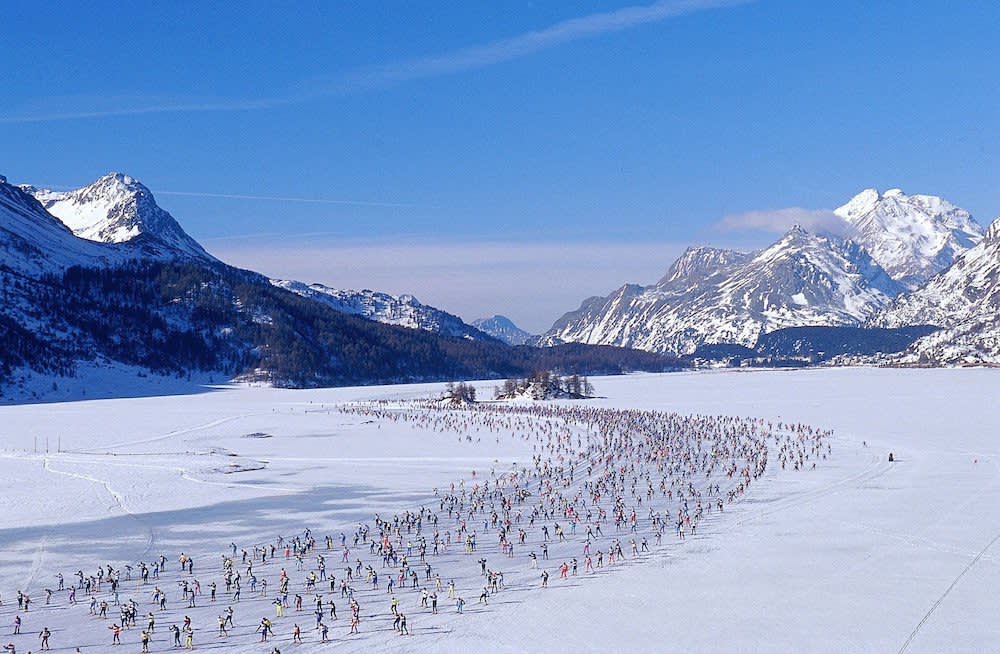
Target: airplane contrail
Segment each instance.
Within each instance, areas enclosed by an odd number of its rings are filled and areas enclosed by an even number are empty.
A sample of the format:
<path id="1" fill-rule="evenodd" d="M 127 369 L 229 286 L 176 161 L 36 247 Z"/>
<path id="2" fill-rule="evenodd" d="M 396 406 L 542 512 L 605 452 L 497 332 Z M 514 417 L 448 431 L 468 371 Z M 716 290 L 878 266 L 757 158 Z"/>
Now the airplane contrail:
<path id="1" fill-rule="evenodd" d="M 417 208 L 417 205 L 405 203 L 344 199 L 307 198 L 299 197 L 253 195 L 245 194 L 232 194 L 200 192 L 158 190 L 153 193 L 157 195 L 197 197 L 248 200 L 291 202 L 319 204 L 398 208 Z"/>
<path id="2" fill-rule="evenodd" d="M 323 97 L 340 96 L 387 87 L 404 82 L 437 77 L 483 68 L 520 58 L 572 42 L 655 23 L 680 16 L 708 10 L 745 4 L 754 0 L 660 0 L 651 4 L 630 6 L 562 21 L 545 28 L 479 45 L 431 56 L 360 68 L 330 79 L 315 81 L 297 91 L 271 97 L 211 100 L 180 99 L 175 102 L 108 108 L 81 108 L 77 110 L 15 115 L 0 115 L 0 124 L 49 122 L 67 120 L 150 114 L 237 111 L 254 111 L 299 104 Z"/>

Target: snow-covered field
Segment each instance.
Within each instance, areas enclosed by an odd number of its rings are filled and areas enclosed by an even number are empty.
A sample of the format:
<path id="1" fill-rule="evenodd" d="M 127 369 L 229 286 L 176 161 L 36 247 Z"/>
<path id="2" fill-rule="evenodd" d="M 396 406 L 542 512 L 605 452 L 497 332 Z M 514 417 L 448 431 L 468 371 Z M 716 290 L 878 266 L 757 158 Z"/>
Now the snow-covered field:
<path id="1" fill-rule="evenodd" d="M 530 462 L 537 443 L 519 433 L 457 432 L 338 412 L 336 406 L 362 400 L 424 398 L 442 390 L 440 385 L 380 387 L 302 391 L 234 387 L 196 395 L 0 407 L 0 472 L 4 480 L 0 518 L 0 644 L 14 643 L 18 652 L 37 651 L 41 628 L 52 629 L 52 651 L 136 651 L 153 589 L 124 581 L 120 598 L 139 601 L 139 627 L 123 633 L 123 647 L 112 647 L 109 625 L 119 617 L 115 607 L 106 621 L 90 615 L 86 598 L 69 607 L 65 591 L 44 599 L 60 571 L 72 585 L 75 573 L 167 556 L 168 569 L 157 583 L 169 595 L 168 609 L 158 613 L 152 652 L 171 650 L 166 627 L 192 616 L 196 649 L 224 652 L 297 652 L 397 650 L 413 651 L 976 652 L 1000 650 L 1000 543 L 1000 448 L 994 399 L 1000 397 L 1000 374 L 984 369 L 940 370 L 823 369 L 803 371 L 711 372 L 592 379 L 601 399 L 567 405 L 758 417 L 834 429 L 832 456 L 803 471 L 782 470 L 772 450 L 766 474 L 721 515 L 714 513 L 682 542 L 670 530 L 653 552 L 598 571 L 561 581 L 555 566 L 570 557 L 582 559 L 582 534 L 552 545 L 553 559 L 531 571 L 527 554 L 540 545 L 537 533 L 509 559 L 499 554 L 495 532 L 479 533 L 480 550 L 467 556 L 459 545 L 429 560 L 468 602 L 462 616 L 442 592 L 438 616 L 419 606 L 418 590 L 395 591 L 414 635 L 394 635 L 384 581 L 377 592 L 356 581 L 361 610 L 360 635 L 348 636 L 350 613 L 339 592 L 324 594 L 337 603 L 339 620 L 326 620 L 334 643 L 322 646 L 313 630 L 312 593 L 304 593 L 293 561 L 278 560 L 255 568 L 276 590 L 279 567 L 286 566 L 306 607 L 276 620 L 270 596 L 254 596 L 245 585 L 232 636 L 216 639 L 216 617 L 229 602 L 222 592 L 220 554 L 302 533 L 308 526 L 321 541 L 329 533 L 338 543 L 327 555 L 331 572 L 341 579 L 340 532 L 351 540 L 359 523 L 424 506 L 438 511 L 434 490 L 483 479 L 492 470 Z M 505 574 L 507 588 L 479 605 L 481 556 Z M 178 580 L 220 584 L 220 599 L 214 606 L 202 595 L 193 609 L 181 600 Z M 33 598 L 19 637 L 10 635 L 19 589 Z M 264 615 L 275 620 L 276 642 L 260 645 L 254 629 Z M 195 575 L 180 575 L 176 561 L 182 551 L 195 557 Z M 363 557 L 386 576 L 367 547 L 351 548 L 351 561 Z M 291 645 L 292 622 L 302 626 L 305 644 Z M 549 589 L 538 588 L 541 568 L 552 572 Z M 480 396 L 490 397 L 493 383 L 483 383 Z"/>

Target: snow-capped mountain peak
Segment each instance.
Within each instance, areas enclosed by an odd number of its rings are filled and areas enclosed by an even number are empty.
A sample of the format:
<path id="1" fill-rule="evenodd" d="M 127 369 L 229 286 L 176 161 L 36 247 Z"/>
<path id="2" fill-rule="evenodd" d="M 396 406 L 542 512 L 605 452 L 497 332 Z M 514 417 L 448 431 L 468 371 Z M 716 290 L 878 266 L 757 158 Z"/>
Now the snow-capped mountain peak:
<path id="1" fill-rule="evenodd" d="M 881 193 L 876 189 L 868 188 L 834 211 L 854 229 L 853 236 L 892 277 L 908 288 L 914 288 L 950 265 L 955 257 L 973 247 L 982 237 L 982 227 L 974 221 L 968 212 L 937 196 L 923 195 L 908 195 L 897 187 Z"/>
<path id="2" fill-rule="evenodd" d="M 89 240 L 107 243 L 123 243 L 144 237 L 181 254 L 202 259 L 212 259 L 198 243 L 187 234 L 170 214 L 158 206 L 150 190 L 133 177 L 123 173 L 115 172 L 103 176 L 91 184 L 73 191 L 55 191 L 28 186 L 21 187 L 40 201 L 46 210 L 60 220 L 78 236 Z"/>
<path id="3" fill-rule="evenodd" d="M 128 255 L 115 248 L 78 238 L 64 224 L 47 212 L 37 199 L 21 188 L 7 183 L 5 179 L 0 179 L 0 249 L 3 253 L 3 268 L 17 271 L 23 275 L 35 276 L 58 271 L 75 264 L 99 266 L 125 260 Z"/>
<path id="4" fill-rule="evenodd" d="M 842 206 L 835 210 L 835 213 L 851 223 L 859 217 L 867 214 L 873 210 L 879 200 L 882 196 L 876 188 L 868 188 L 863 190 L 852 198 Z"/>
<path id="5" fill-rule="evenodd" d="M 857 325 L 890 301 L 900 288 L 859 244 L 830 236 L 817 236 L 797 225 L 766 249 L 754 255 L 707 248 L 686 250 L 661 283 L 648 287 L 625 286 L 608 297 L 588 300 L 578 310 L 564 315 L 542 338 L 541 343 L 580 342 L 621 346 L 686 355 L 705 343 L 732 343 L 752 347 L 761 334 L 787 327 Z M 699 263 L 721 257 L 722 261 L 716 268 Z"/>

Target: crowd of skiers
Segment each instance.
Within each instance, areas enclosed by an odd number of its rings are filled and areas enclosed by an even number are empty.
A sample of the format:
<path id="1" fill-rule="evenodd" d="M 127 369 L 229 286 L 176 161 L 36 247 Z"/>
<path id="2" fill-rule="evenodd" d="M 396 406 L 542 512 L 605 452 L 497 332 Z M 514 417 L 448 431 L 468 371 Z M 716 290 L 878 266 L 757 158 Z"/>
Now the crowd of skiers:
<path id="1" fill-rule="evenodd" d="M 444 604 L 454 616 L 466 613 L 466 601 L 458 588 L 477 593 L 479 610 L 486 610 L 491 598 L 512 585 L 550 587 L 550 568 L 559 573 L 555 583 L 649 556 L 698 533 L 699 526 L 742 498 L 767 469 L 773 455 L 783 469 L 808 470 L 831 454 L 830 432 L 803 425 L 731 417 L 687 416 L 663 412 L 549 405 L 471 405 L 463 407 L 382 402 L 347 404 L 339 410 L 385 423 L 405 423 L 436 432 L 457 434 L 462 441 L 509 437 L 531 442 L 531 460 L 467 473 L 455 482 L 433 490 L 433 499 L 420 507 L 374 518 L 340 533 L 317 537 L 310 528 L 245 547 L 232 543 L 207 566 L 187 553 L 124 564 L 107 563 L 66 577 L 56 573 L 42 593 L 16 592 L 16 609 L 0 600 L 0 614 L 10 614 L 10 641 L 0 646 L 9 654 L 28 650 L 29 637 L 45 652 L 56 639 L 61 647 L 119 645 L 123 640 L 139 644 L 143 653 L 155 647 L 194 649 L 203 639 L 224 640 L 252 632 L 275 653 L 274 643 L 333 642 L 331 624 L 339 621 L 337 603 L 347 610 L 337 638 L 351 638 L 367 629 L 412 636 L 415 627 L 403 609 L 427 614 L 426 621 L 457 618 L 438 617 Z M 88 613 L 89 635 L 50 630 L 48 624 L 65 614 L 51 612 L 53 604 Z"/>

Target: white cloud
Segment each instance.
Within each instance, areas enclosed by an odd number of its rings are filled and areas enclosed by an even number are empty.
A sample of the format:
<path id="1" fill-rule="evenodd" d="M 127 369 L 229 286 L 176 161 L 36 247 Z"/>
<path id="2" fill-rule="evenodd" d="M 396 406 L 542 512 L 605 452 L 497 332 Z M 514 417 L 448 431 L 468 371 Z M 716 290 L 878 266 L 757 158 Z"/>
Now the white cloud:
<path id="1" fill-rule="evenodd" d="M 648 5 L 631 6 L 612 11 L 562 21 L 546 28 L 476 46 L 456 50 L 438 55 L 356 69 L 338 77 L 302 85 L 299 91 L 270 97 L 235 99 L 136 99 L 120 98 L 111 105 L 105 103 L 66 109 L 67 103 L 59 101 L 55 110 L 36 109 L 27 113 L 0 115 L 0 124 L 42 122 L 144 114 L 259 110 L 297 104 L 322 97 L 343 95 L 390 86 L 398 83 L 447 75 L 487 67 L 526 56 L 572 42 L 662 21 L 690 13 L 743 4 L 752 0 L 661 0 Z"/>
<path id="2" fill-rule="evenodd" d="M 501 312 L 523 328 L 535 332 L 545 331 L 561 314 L 577 308 L 584 298 L 607 293 L 627 282 L 652 283 L 659 279 L 686 244 L 668 242 L 635 244 L 464 242 L 300 242 L 266 243 L 217 240 L 208 244 L 213 254 L 233 265 L 256 270 L 271 277 L 323 283 L 337 288 L 372 289 L 398 294 L 413 293 L 421 302 L 455 313 L 467 321 Z"/>
<path id="3" fill-rule="evenodd" d="M 852 232 L 852 226 L 832 211 L 823 209 L 809 209 L 798 207 L 776 209 L 756 210 L 726 216 L 716 225 L 716 229 L 727 232 L 749 231 L 773 233 L 783 233 L 797 224 L 809 232 L 834 234 L 841 236 L 849 236 Z"/>

